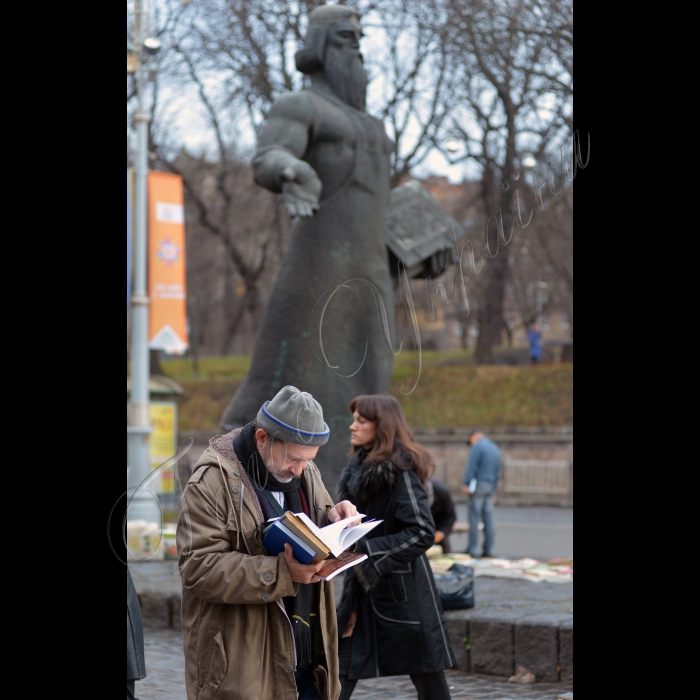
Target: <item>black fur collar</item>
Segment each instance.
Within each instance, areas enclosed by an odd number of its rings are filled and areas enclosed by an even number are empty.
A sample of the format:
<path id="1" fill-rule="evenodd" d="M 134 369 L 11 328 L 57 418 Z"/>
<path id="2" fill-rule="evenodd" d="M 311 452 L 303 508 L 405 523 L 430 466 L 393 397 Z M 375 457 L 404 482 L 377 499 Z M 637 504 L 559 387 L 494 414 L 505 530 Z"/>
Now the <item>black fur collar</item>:
<path id="1" fill-rule="evenodd" d="M 353 457 L 342 473 L 338 485 L 340 500 L 349 500 L 354 503 L 361 503 L 368 500 L 370 496 L 393 486 L 396 481 L 398 471 L 391 461 L 386 461 L 375 464 L 363 463 L 366 456 L 366 451 L 363 447 Z"/>

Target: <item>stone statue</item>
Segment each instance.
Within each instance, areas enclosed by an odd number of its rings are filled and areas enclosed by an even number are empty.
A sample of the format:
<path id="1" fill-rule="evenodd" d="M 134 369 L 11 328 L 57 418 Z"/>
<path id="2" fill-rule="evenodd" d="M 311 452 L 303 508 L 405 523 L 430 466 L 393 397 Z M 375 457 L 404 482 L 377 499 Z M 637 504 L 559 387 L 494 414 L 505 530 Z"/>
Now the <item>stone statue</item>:
<path id="1" fill-rule="evenodd" d="M 221 428 L 228 430 L 254 420 L 262 404 L 288 383 L 312 394 L 320 402 L 331 430 L 330 439 L 317 458 L 330 485 L 348 461 L 350 413 L 347 405 L 354 396 L 365 393 L 381 393 L 389 391 L 393 361 L 391 350 L 395 332 L 393 292 L 385 242 L 385 217 L 390 189 L 390 156 L 393 146 L 381 121 L 364 112 L 367 78 L 358 44 L 362 35 L 357 11 L 342 5 L 324 5 L 311 12 L 304 48 L 296 54 L 296 68 L 310 77 L 310 88 L 284 94 L 275 101 L 260 134 L 254 165 L 255 182 L 274 192 L 282 192 L 288 212 L 294 219 L 291 236 L 277 279 L 257 333 L 250 372 L 225 411 Z"/>

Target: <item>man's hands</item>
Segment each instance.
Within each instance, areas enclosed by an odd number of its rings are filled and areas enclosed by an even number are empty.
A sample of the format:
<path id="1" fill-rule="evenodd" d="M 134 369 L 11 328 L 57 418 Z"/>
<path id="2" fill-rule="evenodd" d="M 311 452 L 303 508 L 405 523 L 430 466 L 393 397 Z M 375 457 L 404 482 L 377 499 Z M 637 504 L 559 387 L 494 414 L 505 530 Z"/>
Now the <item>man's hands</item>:
<path id="1" fill-rule="evenodd" d="M 315 583 L 319 579 L 315 579 L 315 575 L 322 567 L 325 562 L 322 561 L 317 564 L 304 565 L 294 558 L 292 546 L 286 542 L 285 547 L 284 557 L 293 582 L 306 584 L 311 583 Z"/>
<path id="2" fill-rule="evenodd" d="M 313 583 L 319 581 L 315 576 L 316 572 L 320 570 L 323 565 L 323 561 L 316 564 L 304 565 L 294 558 L 292 546 L 288 542 L 285 546 L 284 557 L 288 567 L 293 582 L 300 583 Z M 345 500 L 340 502 L 328 511 L 328 518 L 330 522 L 336 522 L 342 519 L 354 516 L 359 514 L 357 508 L 349 501 Z"/>
<path id="3" fill-rule="evenodd" d="M 340 502 L 328 511 L 328 518 L 330 522 L 335 522 L 359 514 L 356 506 L 349 501 L 345 500 Z"/>
<path id="4" fill-rule="evenodd" d="M 435 533 L 435 542 L 436 544 L 442 542 L 442 541 L 445 537 L 445 533 L 442 531 L 437 530 Z"/>
<path id="5" fill-rule="evenodd" d="M 289 215 L 293 218 L 300 216 L 312 216 L 314 212 L 319 209 L 319 200 L 322 189 L 322 184 L 315 171 L 309 164 L 301 160 L 297 160 L 284 168 L 281 174 L 283 197 Z"/>

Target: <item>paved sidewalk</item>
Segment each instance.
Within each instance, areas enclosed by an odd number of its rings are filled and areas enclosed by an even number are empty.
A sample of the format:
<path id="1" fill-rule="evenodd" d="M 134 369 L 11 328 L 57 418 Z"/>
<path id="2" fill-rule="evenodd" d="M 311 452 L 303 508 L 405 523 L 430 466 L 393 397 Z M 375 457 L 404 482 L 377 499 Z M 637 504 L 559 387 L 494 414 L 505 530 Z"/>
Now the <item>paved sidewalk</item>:
<path id="1" fill-rule="evenodd" d="M 474 583 L 476 605 L 472 609 L 447 611 L 446 618 L 458 669 L 465 672 L 508 678 L 520 665 L 531 671 L 540 682 L 573 684 L 573 583 L 534 582 L 512 579 L 477 577 Z M 140 599 L 145 626 L 151 629 L 180 630 L 181 582 L 176 561 L 132 563 L 130 569 Z M 341 597 L 342 586 L 341 575 L 334 579 L 337 600 Z"/>
<path id="2" fill-rule="evenodd" d="M 573 556 L 573 508 L 537 507 L 516 507 L 500 506 L 496 504 L 494 513 L 495 527 L 495 556 L 511 559 L 519 559 L 523 557 L 530 557 L 543 561 L 553 557 Z M 449 538 L 454 552 L 467 551 L 468 533 L 452 533 Z M 458 522 L 468 523 L 468 508 L 466 503 L 458 501 L 455 505 Z M 483 544 L 483 531 L 479 539 Z"/>
<path id="3" fill-rule="evenodd" d="M 145 654 L 148 677 L 136 683 L 136 694 L 139 700 L 186 700 L 184 684 L 184 659 L 182 649 L 182 640 L 180 632 L 172 629 L 149 630 L 145 630 Z M 564 684 L 538 683 L 526 686 L 510 683 L 505 679 L 450 670 L 445 672 L 451 691 L 452 700 L 557 700 L 560 693 L 573 692 L 573 686 Z M 352 700 L 416 700 L 416 692 L 409 678 L 404 676 L 359 681 Z"/>
<path id="4" fill-rule="evenodd" d="M 184 660 L 181 631 L 171 630 L 155 630 L 145 629 L 144 633 L 146 666 L 147 678 L 136 682 L 136 697 L 140 700 L 156 699 L 161 700 L 186 700 L 184 676 Z"/>

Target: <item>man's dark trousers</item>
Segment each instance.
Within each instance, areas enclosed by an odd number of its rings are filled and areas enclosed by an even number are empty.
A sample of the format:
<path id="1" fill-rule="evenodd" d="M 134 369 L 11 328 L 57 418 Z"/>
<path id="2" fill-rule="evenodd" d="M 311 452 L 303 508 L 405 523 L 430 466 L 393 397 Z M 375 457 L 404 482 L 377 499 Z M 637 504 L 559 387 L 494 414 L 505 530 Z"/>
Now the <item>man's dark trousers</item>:
<path id="1" fill-rule="evenodd" d="M 295 677 L 297 688 L 299 695 L 299 700 L 319 700 L 318 692 L 314 683 L 314 679 L 313 672 L 307 669 L 299 668 L 295 673 Z"/>

